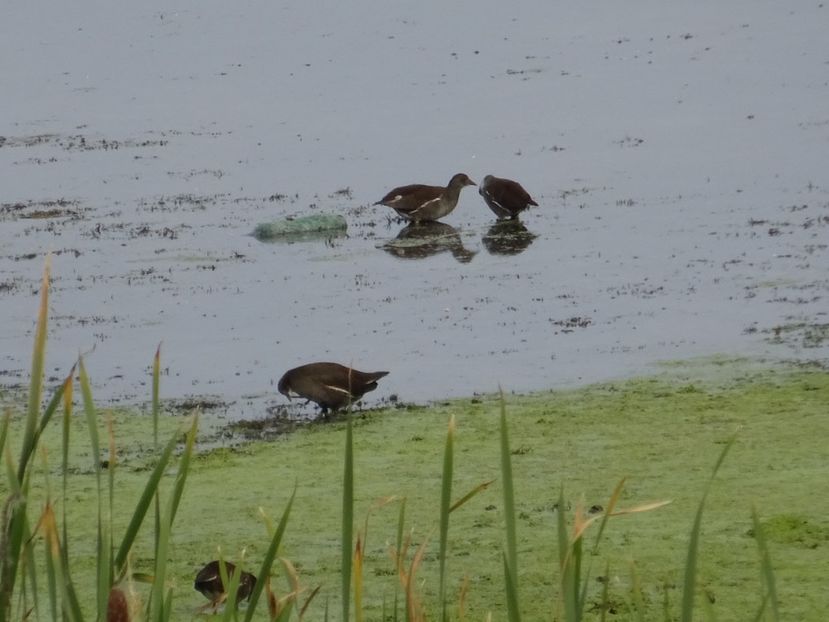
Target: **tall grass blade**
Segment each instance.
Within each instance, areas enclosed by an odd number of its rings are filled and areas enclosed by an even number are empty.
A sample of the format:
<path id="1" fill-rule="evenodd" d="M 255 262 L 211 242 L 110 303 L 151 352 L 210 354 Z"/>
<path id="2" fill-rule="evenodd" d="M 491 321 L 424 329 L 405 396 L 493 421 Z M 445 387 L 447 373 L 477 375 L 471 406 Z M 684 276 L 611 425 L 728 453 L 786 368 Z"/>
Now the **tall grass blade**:
<path id="1" fill-rule="evenodd" d="M 406 498 L 402 497 L 398 517 L 395 554 L 395 568 L 399 576 L 403 566 L 404 555 L 403 548 L 403 540 L 405 520 Z M 395 587 L 393 607 L 394 607 L 393 616 L 394 621 L 397 622 L 399 610 L 399 582 L 395 582 Z"/>
<path id="2" fill-rule="evenodd" d="M 298 612 L 299 621 L 303 620 L 308 608 L 313 600 L 317 596 L 321 589 L 321 585 L 319 585 L 313 589 Z M 382 620 L 385 620 L 385 616 L 383 616 Z"/>
<path id="3" fill-rule="evenodd" d="M 715 477 L 727 454 L 735 442 L 736 437 L 732 436 L 726 443 L 716 463 L 710 478 L 705 488 L 703 495 L 696 513 L 691 533 L 688 552 L 685 567 L 683 593 L 680 622 L 691 622 L 693 618 L 694 603 L 696 587 L 696 579 L 698 559 L 699 538 L 702 518 L 705 502 Z"/>
<path id="4" fill-rule="evenodd" d="M 458 609 L 457 613 L 459 622 L 464 622 L 466 615 L 466 603 L 469 590 L 470 580 L 468 575 L 465 575 L 463 579 L 459 590 L 457 603 L 458 605 Z"/>
<path id="5" fill-rule="evenodd" d="M 52 557 L 48 547 L 46 547 L 45 564 L 47 576 L 47 590 L 51 616 L 51 620 L 59 620 L 59 613 L 57 593 L 57 572 L 55 566 L 61 563 L 60 554 L 57 560 Z"/>
<path id="6" fill-rule="evenodd" d="M 151 404 L 153 427 L 153 444 L 155 451 L 158 451 L 159 445 L 158 434 L 160 411 L 160 352 L 161 344 L 159 343 L 153 360 L 152 377 L 152 391 Z M 154 550 L 157 554 L 158 544 L 158 540 L 161 528 L 160 524 L 161 518 L 161 513 L 160 498 L 156 491 L 154 502 Z"/>
<path id="7" fill-rule="evenodd" d="M 578 622 L 577 611 L 575 585 L 573 574 L 572 557 L 569 541 L 566 522 L 564 493 L 562 488 L 559 495 L 556 512 L 557 522 L 557 533 L 559 557 L 560 597 L 563 604 L 564 618 L 567 622 Z"/>
<path id="8" fill-rule="evenodd" d="M 26 520 L 26 500 L 22 492 L 16 474 L 10 449 L 6 446 L 4 454 L 9 485 L 9 493 L 3 505 L 0 528 L 0 620 L 10 620 L 12 597 L 17 576 L 21 550 L 24 538 L 24 524 Z"/>
<path id="9" fill-rule="evenodd" d="M 44 267 L 41 283 L 40 302 L 34 340 L 27 412 L 26 416 L 23 441 L 18 471 L 18 481 L 22 483 L 27 464 L 35 448 L 35 434 L 41 399 L 44 370 L 48 317 L 48 307 L 51 257 L 47 256 Z"/>
<path id="10" fill-rule="evenodd" d="M 67 521 L 66 517 L 67 497 L 69 466 L 69 450 L 71 425 L 71 420 L 73 405 L 73 388 L 74 384 L 73 380 L 75 367 L 73 367 L 69 375 L 65 380 L 63 387 L 62 449 L 61 467 L 62 479 L 62 520 L 63 550 L 68 553 Z"/>
<path id="11" fill-rule="evenodd" d="M 108 520 L 105 539 L 106 568 L 107 567 L 109 599 L 112 593 L 112 580 L 114 575 L 113 560 L 114 551 L 113 548 L 113 532 L 115 485 L 115 472 L 117 464 L 117 455 L 115 443 L 114 423 L 111 413 L 108 413 L 107 420 L 107 427 L 109 455 L 107 468 L 108 484 L 108 499 L 109 503 L 108 512 Z"/>
<path id="12" fill-rule="evenodd" d="M 6 410 L 0 423 L 0 452 L 4 452 L 6 443 L 7 435 L 11 419 L 11 410 Z"/>
<path id="13" fill-rule="evenodd" d="M 50 421 L 60 405 L 62 400 L 65 387 L 65 383 L 62 383 L 55 392 L 46 407 L 37 426 L 33 440 L 32 451 L 34 452 L 38 446 L 40 437 L 43 431 Z"/>
<path id="14" fill-rule="evenodd" d="M 169 622 L 172 610 L 173 590 L 172 588 L 169 588 L 166 594 L 165 602 L 164 607 L 164 612 L 161 618 L 158 622 Z"/>
<path id="15" fill-rule="evenodd" d="M 159 343 L 153 360 L 152 379 L 152 411 L 154 447 L 158 449 L 158 432 L 159 426 L 160 404 L 160 352 L 161 344 Z"/>
<path id="16" fill-rule="evenodd" d="M 768 591 L 764 595 L 757 612 L 755 616 L 752 618 L 753 622 L 760 622 L 764 619 L 765 610 L 768 604 L 769 598 Z"/>
<path id="17" fill-rule="evenodd" d="M 341 585 L 342 607 L 342 622 L 347 622 L 350 617 L 351 558 L 353 535 L 354 476 L 352 415 L 350 409 L 347 415 L 344 467 L 341 539 Z"/>
<path id="18" fill-rule="evenodd" d="M 180 502 L 183 495 L 185 484 L 189 473 L 193 455 L 198 426 L 198 416 L 194 416 L 186 438 L 184 450 L 180 458 L 170 503 L 170 514 L 169 518 L 171 522 L 175 519 Z"/>
<path id="19" fill-rule="evenodd" d="M 440 507 L 440 514 L 439 565 L 439 604 L 441 612 L 441 620 L 445 622 L 447 618 L 446 599 L 446 577 L 445 572 L 448 541 L 448 533 L 453 472 L 453 443 L 455 427 L 454 415 L 452 415 L 449 422 L 445 446 L 442 479 Z"/>
<path id="20" fill-rule="evenodd" d="M 80 607 L 72 589 L 65 560 L 65 556 L 62 552 L 53 510 L 48 502 L 41 518 L 41 524 L 43 528 L 48 554 L 51 560 L 51 568 L 55 575 L 55 583 L 61 592 L 62 600 L 62 616 L 64 620 L 79 622 L 83 619 Z"/>
<path id="21" fill-rule="evenodd" d="M 516 586 L 514 580 L 514 575 L 509 566 L 506 554 L 502 554 L 505 580 L 505 585 L 508 619 L 511 622 L 520 622 L 520 612 L 518 602 L 518 598 Z"/>
<path id="22" fill-rule="evenodd" d="M 479 493 L 487 489 L 496 480 L 489 480 L 476 486 L 449 507 L 449 513 L 453 512 L 463 505 Z"/>
<path id="23" fill-rule="evenodd" d="M 178 442 L 178 433 L 175 433 L 170 439 L 159 457 L 158 461 L 149 478 L 133 513 L 129 524 L 117 552 L 114 565 L 116 573 L 116 577 L 120 578 L 126 570 L 127 557 L 136 537 L 151 502 L 158 488 L 160 480 L 168 465 L 173 452 Z"/>
<path id="24" fill-rule="evenodd" d="M 572 565 L 572 589 L 575 606 L 575 611 L 576 619 L 581 620 L 582 616 L 581 582 L 582 562 L 583 538 L 579 535 L 571 544 L 570 557 Z"/>
<path id="25" fill-rule="evenodd" d="M 288 619 L 293 608 L 297 606 L 299 596 L 302 590 L 299 580 L 299 577 L 295 567 L 288 559 L 280 558 L 280 561 L 286 573 L 291 589 L 291 591 L 286 598 L 285 615 L 285 619 Z"/>
<path id="26" fill-rule="evenodd" d="M 222 618 L 223 621 L 228 622 L 232 619 L 237 618 L 237 608 L 238 588 L 240 583 L 242 570 L 241 563 L 241 558 L 237 563 L 233 573 L 229 576 L 225 562 L 220 552 L 219 559 L 220 563 L 219 568 L 222 584 L 225 588 L 226 598 L 224 612 Z"/>
<path id="27" fill-rule="evenodd" d="M 780 618 L 774 572 L 771 561 L 770 554 L 756 508 L 752 505 L 752 518 L 755 538 L 761 558 L 761 571 L 768 602 L 770 602 L 772 619 L 778 622 Z"/>
<path id="28" fill-rule="evenodd" d="M 592 551 L 593 554 L 596 554 L 605 528 L 610 517 L 613 513 L 622 493 L 626 479 L 627 478 L 622 478 L 615 487 L 604 513 L 602 517 L 595 541 Z"/>
<path id="29" fill-rule="evenodd" d="M 250 622 L 256 609 L 256 605 L 264 588 L 268 581 L 271 573 L 271 568 L 289 519 L 291 509 L 295 498 L 297 488 L 296 483 L 276 530 L 272 536 L 269 547 L 264 557 L 258 574 L 256 583 L 250 597 L 245 617 L 245 622 Z"/>
<path id="30" fill-rule="evenodd" d="M 103 516 L 103 492 L 101 474 L 101 463 L 100 442 L 96 411 L 93 400 L 90 383 L 82 357 L 79 357 L 78 364 L 80 385 L 83 404 L 92 451 L 92 466 L 96 477 L 97 489 L 97 531 L 96 552 L 97 558 L 96 565 L 97 571 L 96 594 L 97 611 L 105 611 L 110 588 L 112 584 L 111 573 L 111 567 L 107 560 L 107 544 L 106 540 L 107 532 L 104 525 Z"/>
<path id="31" fill-rule="evenodd" d="M 100 492 L 100 475 L 101 469 L 100 438 L 98 429 L 96 412 L 92 395 L 90 381 L 82 357 L 78 358 L 79 379 L 84 410 L 85 414 L 90 438 L 92 462 L 92 467 L 99 481 L 99 494 Z"/>
<path id="32" fill-rule="evenodd" d="M 364 546 L 361 538 L 361 534 L 358 532 L 353 558 L 354 578 L 354 600 L 355 622 L 363 622 L 362 598 L 363 584 L 363 559 L 364 553 L 363 548 Z"/>
<path id="33" fill-rule="evenodd" d="M 510 579 L 517 594 L 518 591 L 517 532 L 516 523 L 513 481 L 505 401 L 502 389 L 500 395 L 500 436 L 502 483 L 504 502 L 504 506 L 506 545 L 506 560 L 510 575 Z"/>
<path id="34" fill-rule="evenodd" d="M 414 555 L 408 572 L 405 576 L 406 583 L 405 586 L 407 610 L 407 622 L 423 622 L 425 618 L 421 602 L 417 590 L 415 579 L 417 571 L 421 565 L 428 541 L 424 539 L 424 542 L 419 546 Z"/>
<path id="35" fill-rule="evenodd" d="M 154 581 L 151 593 L 151 601 L 152 621 L 170 617 L 171 611 L 169 600 L 171 592 L 165 596 L 166 570 L 170 535 L 189 471 L 196 435 L 198 423 L 198 417 L 194 417 L 186 437 L 185 446 L 180 458 L 173 487 L 168 500 L 166 512 L 161 517 L 161 529 L 158 539 L 158 547 L 155 562 Z"/>

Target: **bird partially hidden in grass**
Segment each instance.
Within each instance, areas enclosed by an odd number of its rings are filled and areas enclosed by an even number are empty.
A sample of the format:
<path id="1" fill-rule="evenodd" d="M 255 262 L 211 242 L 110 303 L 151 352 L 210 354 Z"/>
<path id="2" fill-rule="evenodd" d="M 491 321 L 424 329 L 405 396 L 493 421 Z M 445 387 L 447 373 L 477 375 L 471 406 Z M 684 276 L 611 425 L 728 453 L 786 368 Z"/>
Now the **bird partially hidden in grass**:
<path id="1" fill-rule="evenodd" d="M 389 373 L 388 371 L 364 372 L 332 362 L 317 362 L 300 366 L 286 372 L 278 382 L 278 391 L 290 399 L 294 397 L 302 397 L 319 405 L 324 416 L 330 410 L 335 411 L 359 400 L 364 394 L 377 388 L 377 381 Z"/>
<path id="2" fill-rule="evenodd" d="M 211 610 L 215 612 L 227 599 L 228 595 L 223 582 L 218 560 L 214 560 L 205 565 L 198 573 L 194 582 L 194 588 L 205 596 L 210 602 L 200 608 L 200 612 Z M 256 582 L 256 577 L 250 573 L 241 570 L 236 599 L 237 605 L 250 597 Z M 225 560 L 224 564 L 229 583 L 236 571 L 236 565 Z"/>
<path id="3" fill-rule="evenodd" d="M 477 185 L 466 174 L 458 173 L 453 176 L 446 187 L 415 184 L 398 187 L 390 191 L 379 201 L 375 205 L 381 204 L 393 208 L 401 217 L 415 222 L 430 221 L 436 221 L 452 212 L 458 203 L 460 192 L 464 186 Z"/>
<path id="4" fill-rule="evenodd" d="M 539 205 L 519 183 L 509 179 L 486 175 L 479 188 L 479 193 L 489 207 L 496 215 L 498 219 L 516 219 L 521 212 L 532 206 Z"/>

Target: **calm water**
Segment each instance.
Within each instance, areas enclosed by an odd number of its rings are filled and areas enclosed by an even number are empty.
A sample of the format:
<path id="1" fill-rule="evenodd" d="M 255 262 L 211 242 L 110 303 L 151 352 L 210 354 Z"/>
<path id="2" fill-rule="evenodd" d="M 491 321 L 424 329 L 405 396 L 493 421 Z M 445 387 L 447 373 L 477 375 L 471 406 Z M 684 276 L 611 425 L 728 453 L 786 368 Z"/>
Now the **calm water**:
<path id="1" fill-rule="evenodd" d="M 164 396 L 214 395 L 231 404 L 232 416 L 255 418 L 283 400 L 274 387 L 283 370 L 312 360 L 334 360 L 367 370 L 391 370 L 371 399 L 427 400 L 504 388 L 521 392 L 646 372 L 659 360 L 718 354 L 826 361 L 829 205 L 825 166 L 829 152 L 828 41 L 820 25 L 827 9 L 801 3 L 779 8 L 746 2 L 733 15 L 715 8 L 648 8 L 649 20 L 611 4 L 599 9 L 557 7 L 542 1 L 481 11 L 478 5 L 350 8 L 332 4 L 323 13 L 303 4 L 233 5 L 205 3 L 172 13 L 160 4 L 114 9 L 57 6 L 46 19 L 29 6 L 13 6 L 2 37 L 3 100 L 0 104 L 0 310 L 0 380 L 9 385 L 26 381 L 43 256 L 54 253 L 48 374 L 60 378 L 83 351 L 99 400 L 145 400 L 154 348 L 163 341 Z M 488 173 L 519 179 L 540 204 L 515 227 L 498 225 L 474 188 L 464 190 L 457 210 L 426 231 L 394 221 L 388 208 L 370 205 L 392 187 L 407 183 L 445 184 L 454 172 L 465 172 L 478 182 Z M 261 222 L 322 212 L 343 213 L 350 224 L 346 236 L 261 244 L 248 234 Z"/>

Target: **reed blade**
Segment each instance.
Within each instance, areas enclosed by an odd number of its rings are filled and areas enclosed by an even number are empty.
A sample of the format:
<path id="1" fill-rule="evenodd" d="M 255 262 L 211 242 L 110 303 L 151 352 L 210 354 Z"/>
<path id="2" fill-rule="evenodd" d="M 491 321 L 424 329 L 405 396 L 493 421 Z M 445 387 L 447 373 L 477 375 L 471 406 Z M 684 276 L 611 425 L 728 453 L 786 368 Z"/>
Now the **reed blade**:
<path id="1" fill-rule="evenodd" d="M 694 602 L 695 597 L 699 542 L 702 517 L 706 500 L 716 475 L 725 458 L 737 438 L 733 435 L 727 442 L 719 456 L 709 480 L 706 486 L 695 516 L 691 532 L 684 573 L 684 580 L 680 622 L 691 622 L 693 618 Z"/>
<path id="2" fill-rule="evenodd" d="M 35 435 L 42 393 L 48 320 L 48 309 L 51 257 L 47 255 L 42 276 L 40 294 L 40 300 L 34 340 L 27 412 L 26 416 L 23 441 L 17 476 L 18 481 L 22 483 L 28 462 L 35 448 Z"/>
<path id="3" fill-rule="evenodd" d="M 271 569 L 280 543 L 286 529 L 291 510 L 295 497 L 297 489 L 297 485 L 295 484 L 293 491 L 279 522 L 277 528 L 273 534 L 258 574 L 256 583 L 250 597 L 245 617 L 245 622 L 250 622 L 256 609 L 256 605 L 264 588 L 268 581 L 271 573 Z"/>
<path id="4" fill-rule="evenodd" d="M 766 597 L 763 602 L 770 602 L 772 619 L 777 622 L 780 618 L 776 585 L 774 570 L 771 561 L 770 554 L 760 520 L 755 506 L 752 506 L 752 518 L 754 530 L 754 534 L 761 560 L 761 571 L 765 590 Z M 764 604 L 762 608 L 766 608 Z"/>
<path id="5" fill-rule="evenodd" d="M 350 592 L 352 568 L 351 563 L 351 556 L 353 537 L 354 476 L 352 415 L 350 409 L 347 414 L 346 437 L 344 465 L 341 539 L 341 579 L 342 621 L 347 622 L 350 618 Z"/>
<path id="6" fill-rule="evenodd" d="M 510 568 L 508 563 L 507 556 L 502 554 L 504 572 L 508 619 L 511 622 L 520 622 L 520 613 L 518 603 L 518 598 L 516 586 L 514 580 L 514 574 Z"/>
<path id="7" fill-rule="evenodd" d="M 441 620 L 445 622 L 447 618 L 446 599 L 446 578 L 445 574 L 446 562 L 446 555 L 448 544 L 448 533 L 453 472 L 453 449 L 455 425 L 454 414 L 449 421 L 445 446 L 442 479 L 440 506 L 439 574 L 439 604 L 441 612 Z"/>
<path id="8" fill-rule="evenodd" d="M 133 513 L 129 524 L 117 552 L 114 565 L 116 572 L 116 576 L 121 576 L 126 569 L 127 556 L 134 542 L 147 511 L 158 489 L 160 481 L 169 463 L 174 450 L 178 443 L 178 433 L 175 433 L 170 439 L 159 457 L 158 461 L 149 478 Z"/>
<path id="9" fill-rule="evenodd" d="M 512 584 L 517 594 L 518 590 L 517 532 L 515 512 L 514 491 L 508 428 L 504 395 L 500 390 L 500 434 L 501 464 L 506 543 L 506 562 L 510 572 Z"/>

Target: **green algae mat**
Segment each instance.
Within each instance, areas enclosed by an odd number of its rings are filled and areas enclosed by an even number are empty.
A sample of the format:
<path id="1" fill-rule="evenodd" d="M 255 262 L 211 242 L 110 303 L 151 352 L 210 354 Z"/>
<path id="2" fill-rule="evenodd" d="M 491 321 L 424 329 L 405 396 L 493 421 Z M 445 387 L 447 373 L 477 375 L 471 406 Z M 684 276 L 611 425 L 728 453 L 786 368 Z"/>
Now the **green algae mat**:
<path id="1" fill-rule="evenodd" d="M 506 398 L 517 518 L 520 599 L 524 620 L 560 620 L 556 520 L 562 510 L 570 522 L 577 508 L 601 512 L 620 479 L 626 478 L 619 508 L 669 500 L 671 504 L 649 512 L 611 518 L 596 552 L 590 554 L 585 619 L 635 619 L 631 586 L 638 585 L 645 619 L 665 619 L 663 611 L 677 612 L 681 598 L 684 564 L 693 519 L 716 459 L 732 435 L 737 439 L 712 485 L 702 522 L 698 577 L 700 609 L 721 620 L 753 619 L 764 594 L 751 511 L 755 507 L 768 545 L 783 620 L 821 620 L 828 607 L 829 555 L 829 372 L 802 370 L 750 370 L 723 381 L 717 373 L 702 381 L 650 378 Z M 451 515 L 447 567 L 451 618 L 456 619 L 460 601 L 469 620 L 506 619 L 502 557 L 504 530 L 499 457 L 499 400 L 489 397 L 430 406 L 354 413 L 355 529 L 366 543 L 363 564 L 363 606 L 367 620 L 389 619 L 400 583 L 390 552 L 396 540 L 401 502 L 405 498 L 405 531 L 415 548 L 425 543 L 417 580 L 430 619 L 437 619 L 438 529 L 443 452 L 449 418 L 456 419 L 454 489 L 458 496 L 486 481 L 494 482 Z M 201 565 L 221 554 L 255 572 L 270 541 L 262 513 L 276 522 L 296 486 L 296 496 L 279 555 L 293 564 L 306 591 L 321 586 L 305 618 L 323 620 L 325 607 L 339 613 L 342 491 L 345 421 L 311 424 L 276 440 L 202 450 L 194 461 L 173 530 L 167 576 L 174 595 L 175 619 L 191 619 L 204 600 L 191 585 Z M 94 590 L 95 488 L 82 416 L 73 421 L 72 473 L 65 507 L 79 589 Z M 102 430 L 111 416 L 119 457 L 113 531 L 123 530 L 153 462 L 151 420 L 141 413 L 121 410 L 99 413 Z M 134 547 L 133 570 L 152 571 L 150 531 Z M 48 480 L 59 482 L 54 460 L 43 454 L 33 477 L 41 495 Z M 183 424 L 181 416 L 162 419 L 162 439 Z M 55 456 L 61 449 L 57 432 L 48 431 L 44 442 Z M 278 570 L 272 584 L 284 593 L 289 588 Z M 139 600 L 147 590 L 143 584 L 133 585 Z M 172 470 L 163 484 L 169 489 L 176 473 Z M 562 488 L 567 501 L 562 508 L 558 501 Z M 587 532 L 586 542 L 592 549 L 593 533 Z M 20 434 L 13 422 L 11 439 Z"/>

